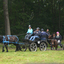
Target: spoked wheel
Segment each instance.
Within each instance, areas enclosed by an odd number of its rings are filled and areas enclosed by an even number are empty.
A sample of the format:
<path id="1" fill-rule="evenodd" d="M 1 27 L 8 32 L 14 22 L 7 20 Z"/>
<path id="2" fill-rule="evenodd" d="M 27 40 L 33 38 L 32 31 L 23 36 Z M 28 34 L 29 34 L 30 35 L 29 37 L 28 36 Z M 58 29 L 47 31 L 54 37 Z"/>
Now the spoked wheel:
<path id="1" fill-rule="evenodd" d="M 33 42 L 33 43 L 30 44 L 29 49 L 31 51 L 37 51 L 37 44 Z"/>
<path id="2" fill-rule="evenodd" d="M 27 46 L 23 46 L 22 44 L 21 49 L 22 51 L 26 51 L 27 50 Z"/>
<path id="3" fill-rule="evenodd" d="M 64 43 L 63 45 L 63 51 L 64 49 Z"/>
<path id="4" fill-rule="evenodd" d="M 43 41 L 40 45 L 40 47 L 39 47 L 41 51 L 45 51 L 47 47 L 45 43 Z"/>

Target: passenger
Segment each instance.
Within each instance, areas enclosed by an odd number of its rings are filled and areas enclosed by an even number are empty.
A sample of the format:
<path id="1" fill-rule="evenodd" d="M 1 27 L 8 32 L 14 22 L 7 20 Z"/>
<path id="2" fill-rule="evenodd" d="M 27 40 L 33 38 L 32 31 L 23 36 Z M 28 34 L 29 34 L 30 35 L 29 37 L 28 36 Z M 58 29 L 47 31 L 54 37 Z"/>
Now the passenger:
<path id="1" fill-rule="evenodd" d="M 47 28 L 46 32 L 48 35 L 49 37 L 50 35 L 49 28 L 48 30 Z M 50 40 L 48 40 L 47 41 L 50 45 Z"/>
<path id="2" fill-rule="evenodd" d="M 47 40 L 48 36 L 48 34 L 43 30 L 45 29 L 41 29 L 41 40 Z"/>
<path id="3" fill-rule="evenodd" d="M 48 35 L 49 37 L 50 34 L 49 29 L 47 29 L 46 32 Z"/>
<path id="4" fill-rule="evenodd" d="M 36 31 L 34 31 L 34 36 L 30 36 L 32 37 L 28 40 L 34 41 L 36 37 L 37 38 L 40 38 L 40 36 L 41 33 L 38 26 L 36 29 Z"/>
<path id="5" fill-rule="evenodd" d="M 59 32 L 56 32 L 56 37 L 55 38 L 58 42 L 58 46 L 59 44 L 62 49 L 62 44 L 61 43 L 62 37 Z"/>
<path id="6" fill-rule="evenodd" d="M 33 32 L 36 32 L 36 29 L 34 29 Z"/>
<path id="7" fill-rule="evenodd" d="M 25 39 L 29 39 L 29 38 L 33 33 L 33 28 L 32 30 L 31 25 L 29 25 L 29 30 L 28 28 L 27 35 L 26 34 Z"/>
<path id="8" fill-rule="evenodd" d="M 34 34 L 36 31 L 36 29 L 33 29 L 33 34 L 30 36 L 34 36 Z"/>

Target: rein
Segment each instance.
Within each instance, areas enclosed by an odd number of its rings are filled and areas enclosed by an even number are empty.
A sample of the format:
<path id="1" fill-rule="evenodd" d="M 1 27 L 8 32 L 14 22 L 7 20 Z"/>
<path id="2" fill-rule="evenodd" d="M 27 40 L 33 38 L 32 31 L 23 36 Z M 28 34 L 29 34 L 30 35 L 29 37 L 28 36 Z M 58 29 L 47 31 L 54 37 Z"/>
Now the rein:
<path id="1" fill-rule="evenodd" d="M 27 34 L 25 32 L 24 34 L 20 34 L 14 35 L 12 36 L 19 36 Z M 8 36 L 6 35 L 0 35 L 1 36 Z M 10 36 L 10 35 L 9 34 L 9 36 Z"/>
<path id="2" fill-rule="evenodd" d="M 19 35 L 15 35 L 17 36 L 26 35 L 24 34 L 17 34 Z"/>
<path id="3" fill-rule="evenodd" d="M 54 39 L 46 39 L 49 40 L 56 40 Z"/>

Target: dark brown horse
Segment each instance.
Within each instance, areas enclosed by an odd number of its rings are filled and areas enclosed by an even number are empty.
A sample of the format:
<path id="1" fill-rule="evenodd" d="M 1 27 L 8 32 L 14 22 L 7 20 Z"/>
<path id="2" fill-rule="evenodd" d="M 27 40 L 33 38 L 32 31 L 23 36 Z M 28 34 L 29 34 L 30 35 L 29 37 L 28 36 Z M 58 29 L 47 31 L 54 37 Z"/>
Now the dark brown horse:
<path id="1" fill-rule="evenodd" d="M 4 50 L 5 52 L 4 47 L 6 47 L 6 52 L 8 52 L 8 46 L 6 45 L 10 44 L 14 44 L 16 46 L 16 50 L 15 51 L 21 50 L 20 45 L 19 47 L 18 41 L 19 41 L 17 36 L 13 35 L 7 35 L 9 36 L 5 35 L 7 36 L 0 36 L 0 43 L 2 43 L 3 41 L 4 46 L 3 44 L 2 52 L 4 52 Z"/>
<path id="2" fill-rule="evenodd" d="M 51 51 L 55 46 L 56 51 L 57 50 L 58 44 L 57 45 L 57 40 L 55 38 L 55 33 L 51 34 L 53 35 L 49 35 L 48 39 L 49 41 L 50 47 L 51 45 Z"/>

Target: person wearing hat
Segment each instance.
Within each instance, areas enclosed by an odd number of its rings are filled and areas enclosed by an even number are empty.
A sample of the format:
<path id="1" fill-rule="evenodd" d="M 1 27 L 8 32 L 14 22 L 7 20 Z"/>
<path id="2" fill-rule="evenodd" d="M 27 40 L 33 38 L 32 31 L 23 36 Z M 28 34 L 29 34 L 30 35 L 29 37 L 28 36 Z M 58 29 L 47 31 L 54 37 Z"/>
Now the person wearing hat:
<path id="1" fill-rule="evenodd" d="M 62 44 L 61 43 L 62 37 L 59 32 L 56 32 L 56 34 L 55 38 L 58 42 L 58 46 L 59 44 L 62 49 Z"/>
<path id="2" fill-rule="evenodd" d="M 36 30 L 35 32 L 34 30 L 34 36 L 30 36 L 32 37 L 28 40 L 34 41 L 36 37 L 37 38 L 40 38 L 40 35 L 41 33 L 39 29 L 41 28 L 37 27 Z"/>
<path id="3" fill-rule="evenodd" d="M 41 40 L 47 40 L 48 36 L 48 34 L 43 30 L 45 29 L 41 29 Z"/>
<path id="4" fill-rule="evenodd" d="M 33 32 L 33 28 L 32 30 L 31 25 L 29 25 L 29 28 L 27 32 L 28 33 L 32 34 Z"/>
<path id="5" fill-rule="evenodd" d="M 32 30 L 31 25 L 29 25 L 29 30 L 28 28 L 27 35 L 26 34 L 25 39 L 29 39 L 29 38 L 33 33 L 33 28 Z"/>

